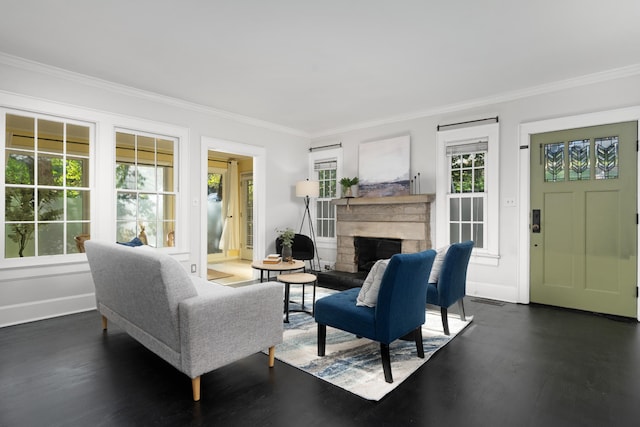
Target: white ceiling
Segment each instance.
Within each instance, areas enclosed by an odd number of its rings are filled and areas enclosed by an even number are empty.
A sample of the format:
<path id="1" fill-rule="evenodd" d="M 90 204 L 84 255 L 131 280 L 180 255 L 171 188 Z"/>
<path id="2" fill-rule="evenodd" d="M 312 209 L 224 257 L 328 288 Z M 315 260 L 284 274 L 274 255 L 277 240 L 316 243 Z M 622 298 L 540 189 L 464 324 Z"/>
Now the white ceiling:
<path id="1" fill-rule="evenodd" d="M 68 0 L 62 1 L 2 0 L 3 23 L 0 27 L 0 52 L 117 83 L 280 125 L 315 136 L 350 126 L 432 111 L 597 73 L 640 64 L 640 0 L 293 0 Z"/>

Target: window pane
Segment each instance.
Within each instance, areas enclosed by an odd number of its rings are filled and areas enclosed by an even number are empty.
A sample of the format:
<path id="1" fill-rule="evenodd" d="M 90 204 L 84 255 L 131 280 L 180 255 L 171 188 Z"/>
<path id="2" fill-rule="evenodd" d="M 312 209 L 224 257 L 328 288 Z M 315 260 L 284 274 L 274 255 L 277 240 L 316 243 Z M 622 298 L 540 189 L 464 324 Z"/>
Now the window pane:
<path id="1" fill-rule="evenodd" d="M 590 140 L 585 140 L 569 141 L 569 180 L 573 181 L 576 180 L 590 180 Z"/>
<path id="2" fill-rule="evenodd" d="M 7 136 L 6 141 L 6 147 L 34 151 L 35 149 L 34 133 L 35 121 L 33 118 L 7 114 L 6 117 L 6 132 Z"/>
<path id="3" fill-rule="evenodd" d="M 450 220 L 453 221 L 459 221 L 460 219 L 460 202 L 459 198 L 451 198 L 450 201 Z"/>
<path id="4" fill-rule="evenodd" d="M 170 192 L 174 191 L 174 141 L 168 140 L 158 139 L 157 144 L 158 184 L 158 191 L 165 191 Z"/>
<path id="5" fill-rule="evenodd" d="M 75 238 L 76 236 L 80 236 L 85 235 L 90 236 L 90 224 L 86 222 L 68 222 L 67 225 L 67 237 L 66 241 L 67 249 L 67 253 L 80 253 L 79 245 Z"/>
<path id="6" fill-rule="evenodd" d="M 38 185 L 55 186 L 64 186 L 63 171 L 63 161 L 62 157 L 45 155 L 38 155 Z"/>
<path id="7" fill-rule="evenodd" d="M 596 179 L 614 179 L 618 177 L 618 136 L 602 138 L 595 139 L 596 167 Z"/>
<path id="8" fill-rule="evenodd" d="M 117 220 L 135 220 L 137 217 L 137 198 L 135 193 L 117 193 Z"/>
<path id="9" fill-rule="evenodd" d="M 157 210 L 158 220 L 171 220 L 175 219 L 175 211 L 174 213 L 175 205 L 175 195 L 159 195 L 155 196 L 157 199 L 158 212 Z"/>
<path id="10" fill-rule="evenodd" d="M 35 217 L 34 209 L 35 199 L 33 189 L 15 188 L 7 187 L 5 190 L 5 221 L 34 221 Z"/>
<path id="11" fill-rule="evenodd" d="M 34 223 L 23 224 L 5 224 L 5 258 L 30 257 L 35 255 L 35 239 L 33 239 L 34 227 Z"/>
<path id="12" fill-rule="evenodd" d="M 66 166 L 66 185 L 70 187 L 89 187 L 89 178 L 88 180 L 89 172 L 89 159 L 77 158 L 68 158 Z"/>
<path id="13" fill-rule="evenodd" d="M 474 167 L 484 167 L 485 163 L 485 157 L 486 153 L 477 153 L 475 154 L 474 163 Z"/>
<path id="14" fill-rule="evenodd" d="M 64 253 L 64 225 L 60 223 L 53 224 L 38 224 L 38 255 L 56 255 Z"/>
<path id="15" fill-rule="evenodd" d="M 60 122 L 55 122 L 53 121 L 38 119 L 38 151 L 52 153 L 56 153 L 63 154 L 64 140 L 64 124 Z"/>
<path id="16" fill-rule="evenodd" d="M 138 220 L 147 223 L 152 221 L 156 221 L 157 217 L 157 196 L 152 194 L 140 193 L 138 199 Z"/>
<path id="17" fill-rule="evenodd" d="M 483 198 L 479 197 L 475 197 L 474 199 L 473 197 L 473 221 L 483 221 Z"/>
<path id="18" fill-rule="evenodd" d="M 130 242 L 133 238 L 137 237 L 137 231 L 136 233 L 137 228 L 135 221 L 131 221 L 127 222 L 118 222 L 117 225 L 116 237 L 116 241 L 121 242 Z"/>
<path id="19" fill-rule="evenodd" d="M 462 192 L 464 193 L 468 193 L 473 191 L 472 180 L 472 170 L 468 169 L 464 169 L 462 172 Z"/>
<path id="20" fill-rule="evenodd" d="M 156 191 L 156 171 L 155 148 L 155 139 L 150 137 L 138 136 L 137 139 L 137 150 L 138 178 L 137 182 L 138 186 L 137 189 L 141 191 Z"/>
<path id="21" fill-rule="evenodd" d="M 34 184 L 34 158 L 33 153 L 29 153 L 10 151 L 8 149 L 6 159 L 5 183 L 10 184 L 15 184 L 30 185 Z"/>
<path id="22" fill-rule="evenodd" d="M 67 220 L 71 221 L 90 220 L 90 192 L 82 190 L 67 190 Z"/>
<path id="23" fill-rule="evenodd" d="M 40 189 L 42 190 L 38 190 L 38 221 L 50 221 L 61 220 L 64 212 L 63 207 L 64 199 L 63 201 L 64 191 L 58 190 Z"/>
<path id="24" fill-rule="evenodd" d="M 459 170 L 453 170 L 451 173 L 451 192 L 454 193 L 460 193 L 462 192 L 461 179 L 461 171 Z"/>
<path id="25" fill-rule="evenodd" d="M 462 221 L 471 221 L 471 199 L 469 198 L 462 198 L 461 201 L 461 217 Z"/>
<path id="26" fill-rule="evenodd" d="M 450 243 L 455 243 L 460 242 L 460 225 L 457 223 L 450 223 Z"/>
<path id="27" fill-rule="evenodd" d="M 473 233 L 474 247 L 477 248 L 484 248 L 483 235 L 483 225 L 481 224 L 474 224 L 473 227 Z"/>
<path id="28" fill-rule="evenodd" d="M 476 192 L 483 192 L 485 191 L 484 186 L 484 169 L 475 169 L 474 172 L 474 187 L 473 191 Z"/>
<path id="29" fill-rule="evenodd" d="M 463 224 L 465 223 L 461 224 L 461 240 L 459 241 L 464 241 L 471 240 L 471 224 Z"/>
<path id="30" fill-rule="evenodd" d="M 90 153 L 89 149 L 90 133 L 90 128 L 86 126 L 82 126 L 70 124 L 67 124 L 67 145 L 66 149 L 68 155 L 75 155 L 88 157 Z"/>
<path id="31" fill-rule="evenodd" d="M 133 135 L 122 133 L 116 133 L 116 189 L 136 189 L 135 149 L 135 136 Z"/>

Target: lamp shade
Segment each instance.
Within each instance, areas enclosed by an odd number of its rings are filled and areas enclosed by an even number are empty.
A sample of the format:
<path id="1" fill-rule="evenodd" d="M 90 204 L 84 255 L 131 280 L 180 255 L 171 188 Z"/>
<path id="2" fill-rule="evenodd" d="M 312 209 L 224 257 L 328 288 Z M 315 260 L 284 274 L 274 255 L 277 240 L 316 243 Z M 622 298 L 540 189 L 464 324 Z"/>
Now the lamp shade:
<path id="1" fill-rule="evenodd" d="M 308 180 L 297 182 L 296 187 L 296 196 L 299 197 L 319 197 L 319 181 L 312 181 Z"/>

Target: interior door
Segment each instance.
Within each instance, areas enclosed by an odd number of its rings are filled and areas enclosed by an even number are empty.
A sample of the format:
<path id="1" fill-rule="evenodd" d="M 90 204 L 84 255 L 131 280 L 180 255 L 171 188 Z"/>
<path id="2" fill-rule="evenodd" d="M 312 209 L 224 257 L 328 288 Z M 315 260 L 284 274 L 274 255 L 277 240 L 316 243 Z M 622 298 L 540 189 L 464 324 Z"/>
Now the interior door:
<path id="1" fill-rule="evenodd" d="M 636 318 L 637 222 L 637 122 L 630 122 L 531 135 L 531 182 L 530 267 L 531 301 L 551 305 Z"/>
<path id="2" fill-rule="evenodd" d="M 253 241 L 254 237 L 253 232 L 254 228 L 253 209 L 253 173 L 243 173 L 241 176 L 240 186 L 241 186 L 241 241 L 241 258 L 245 260 L 253 260 Z"/>

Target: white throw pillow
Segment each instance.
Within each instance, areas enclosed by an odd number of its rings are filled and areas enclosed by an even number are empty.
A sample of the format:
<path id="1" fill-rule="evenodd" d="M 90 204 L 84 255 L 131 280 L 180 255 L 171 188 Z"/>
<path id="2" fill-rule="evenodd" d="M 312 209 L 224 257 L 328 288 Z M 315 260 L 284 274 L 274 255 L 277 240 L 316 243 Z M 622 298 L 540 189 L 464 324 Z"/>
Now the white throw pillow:
<path id="1" fill-rule="evenodd" d="M 364 282 L 358 295 L 356 305 L 359 306 L 376 307 L 381 281 L 390 259 L 383 259 L 377 261 L 371 269 Z"/>
<path id="2" fill-rule="evenodd" d="M 437 249 L 437 254 L 434 260 L 430 274 L 429 278 L 428 283 L 437 283 L 438 281 L 443 262 L 450 245 L 448 245 L 441 248 Z"/>

